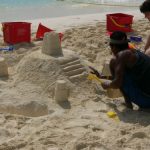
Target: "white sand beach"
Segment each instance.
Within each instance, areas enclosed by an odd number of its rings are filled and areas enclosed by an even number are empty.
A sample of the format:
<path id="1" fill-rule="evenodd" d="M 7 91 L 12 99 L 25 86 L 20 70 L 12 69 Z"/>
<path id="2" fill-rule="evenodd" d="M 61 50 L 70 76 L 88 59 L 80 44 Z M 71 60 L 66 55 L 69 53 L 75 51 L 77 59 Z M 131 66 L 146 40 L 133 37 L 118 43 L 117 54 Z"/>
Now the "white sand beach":
<path id="1" fill-rule="evenodd" d="M 150 130 L 150 112 L 139 111 L 135 105 L 134 111 L 126 108 L 122 97 L 118 98 L 109 98 L 98 82 L 89 80 L 83 74 L 75 77 L 68 77 L 63 70 L 63 66 L 67 66 L 67 61 L 77 62 L 81 61 L 84 65 L 86 70 L 88 65 L 93 65 L 97 70 L 101 71 L 105 61 L 111 57 L 108 44 L 106 42 L 109 37 L 106 33 L 106 13 L 100 14 L 73 16 L 49 19 L 30 20 L 32 23 L 32 39 L 34 39 L 38 24 L 41 23 L 46 26 L 64 34 L 61 44 L 62 46 L 62 50 L 67 59 L 58 59 L 41 53 L 43 41 L 36 41 L 34 40 L 30 43 L 23 43 L 14 45 L 14 51 L 0 51 L 0 56 L 5 58 L 8 65 L 8 77 L 0 78 L 0 150 L 113 150 L 149 150 L 150 144 L 149 140 Z M 128 12 L 135 16 L 132 27 L 134 31 L 133 34 L 142 36 L 143 41 L 136 47 L 143 49 L 147 37 L 150 32 L 149 22 L 143 18 L 142 14 L 135 12 Z M 68 101 L 59 104 L 54 100 L 56 81 L 61 79 L 66 81 L 69 89 L 69 93 Z M 106 113 L 110 111 L 116 112 L 117 118 L 110 118 Z M 2 33 L 0 39 L 0 47 L 6 46 L 4 45 Z"/>

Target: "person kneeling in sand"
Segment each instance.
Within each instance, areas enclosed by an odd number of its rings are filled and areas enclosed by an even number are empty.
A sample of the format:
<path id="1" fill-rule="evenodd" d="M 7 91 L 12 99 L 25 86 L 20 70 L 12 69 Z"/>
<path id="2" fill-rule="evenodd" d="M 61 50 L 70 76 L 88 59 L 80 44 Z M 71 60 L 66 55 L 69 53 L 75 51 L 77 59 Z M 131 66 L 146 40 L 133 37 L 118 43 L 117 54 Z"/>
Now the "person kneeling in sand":
<path id="1" fill-rule="evenodd" d="M 150 0 L 146 0 L 140 5 L 140 9 L 141 13 L 142 13 L 146 16 L 144 17 L 147 18 L 150 22 Z M 145 54 L 148 54 L 146 55 L 150 56 L 150 34 L 147 39 L 147 40 L 146 44 L 144 48 Z"/>
<path id="2" fill-rule="evenodd" d="M 140 107 L 141 108 L 150 108 L 150 61 L 150 57 L 136 49 L 132 50 L 128 48 L 128 41 L 127 36 L 124 32 L 118 31 L 116 31 L 111 34 L 109 43 L 113 57 L 110 61 L 110 64 L 109 64 L 112 76 L 112 81 L 105 81 L 101 84 L 104 89 L 113 88 L 115 89 L 120 88 L 125 99 L 126 106 L 129 108 L 133 109 L 133 107 L 132 103 L 134 103 Z M 96 76 L 100 78 L 102 77 L 98 72 L 98 71 L 91 67 L 89 67 L 93 70 L 90 72 L 96 75 Z"/>

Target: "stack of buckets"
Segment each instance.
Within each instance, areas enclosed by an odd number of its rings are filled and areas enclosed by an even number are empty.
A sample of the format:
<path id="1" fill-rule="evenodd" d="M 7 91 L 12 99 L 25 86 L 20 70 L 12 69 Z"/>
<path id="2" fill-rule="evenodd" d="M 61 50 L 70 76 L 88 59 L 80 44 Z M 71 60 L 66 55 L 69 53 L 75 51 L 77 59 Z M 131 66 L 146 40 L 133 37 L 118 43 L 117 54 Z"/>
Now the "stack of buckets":
<path id="1" fill-rule="evenodd" d="M 106 20 L 107 26 L 106 24 L 107 28 L 106 26 L 108 32 L 120 31 L 127 32 L 132 32 L 132 26 L 133 20 L 133 16 L 131 15 L 120 13 L 116 13 L 112 14 L 107 14 L 106 17 L 107 17 Z"/>

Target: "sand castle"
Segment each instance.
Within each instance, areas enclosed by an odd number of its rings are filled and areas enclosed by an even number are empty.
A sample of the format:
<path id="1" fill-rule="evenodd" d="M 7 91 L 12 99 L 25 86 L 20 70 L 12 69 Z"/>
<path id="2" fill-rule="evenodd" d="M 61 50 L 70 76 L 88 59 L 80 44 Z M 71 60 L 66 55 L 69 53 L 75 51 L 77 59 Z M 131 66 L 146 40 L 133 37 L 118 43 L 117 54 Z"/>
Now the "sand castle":
<path id="1" fill-rule="evenodd" d="M 41 81 L 47 83 L 47 81 L 49 81 L 51 77 L 55 77 L 53 81 L 57 79 L 62 78 L 73 82 L 82 79 L 86 79 L 87 73 L 87 68 L 85 63 L 84 62 L 75 52 L 65 49 L 62 50 L 61 45 L 58 34 L 53 32 L 51 32 L 45 34 L 43 42 L 42 50 L 38 51 L 36 51 L 27 56 L 22 60 L 21 61 L 17 68 L 18 72 L 19 78 L 23 79 L 31 80 L 29 81 L 34 82 L 33 76 L 37 77 L 39 81 L 38 84 L 40 84 L 40 80 L 44 80 L 40 77 L 45 75 L 45 81 Z M 55 75 L 51 76 L 50 76 L 53 72 L 54 74 Z M 38 75 L 42 75 L 39 77 L 38 76 Z M 36 65 L 34 64 L 37 63 Z"/>
<path id="2" fill-rule="evenodd" d="M 20 94 L 18 99 L 23 99 L 18 101 L 12 104 L 4 105 L 0 105 L 0 112 L 5 112 L 24 115 L 31 116 L 39 116 L 48 114 L 48 107 L 50 99 L 46 98 L 47 100 L 43 102 L 43 95 L 48 92 L 50 96 L 56 103 L 62 103 L 60 102 L 68 101 L 69 91 L 70 86 L 74 84 L 74 82 L 81 82 L 86 80 L 88 72 L 87 67 L 83 60 L 74 52 L 66 49 L 62 50 L 62 49 L 58 33 L 50 32 L 51 33 L 46 33 L 43 40 L 42 49 L 31 53 L 23 58 L 19 63 L 17 67 L 17 73 L 15 77 L 15 81 L 14 83 L 17 88 L 22 86 L 26 86 L 27 90 L 34 91 L 38 95 L 38 99 L 34 99 L 34 93 L 31 94 L 32 100 L 25 101 Z M 7 74 L 7 68 L 0 74 Z M 31 83 L 34 86 L 36 90 L 30 88 Z M 4 63 L 4 60 L 0 61 Z"/>
<path id="3" fill-rule="evenodd" d="M 67 86 L 67 82 L 64 80 L 57 80 L 55 89 L 55 93 L 54 97 L 55 101 L 59 103 L 63 102 L 68 101 L 69 92 L 69 88 Z"/>

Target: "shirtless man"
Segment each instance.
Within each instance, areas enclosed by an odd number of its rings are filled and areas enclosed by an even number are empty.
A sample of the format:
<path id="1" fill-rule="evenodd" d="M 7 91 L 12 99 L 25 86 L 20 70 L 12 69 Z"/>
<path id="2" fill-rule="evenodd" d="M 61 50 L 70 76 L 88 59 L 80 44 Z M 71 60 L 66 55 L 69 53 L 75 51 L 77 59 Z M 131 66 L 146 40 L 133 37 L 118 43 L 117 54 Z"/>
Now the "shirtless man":
<path id="1" fill-rule="evenodd" d="M 150 108 L 150 57 L 141 52 L 137 50 L 132 50 L 128 48 L 128 41 L 127 36 L 124 32 L 118 31 L 116 31 L 111 34 L 110 39 L 109 46 L 110 44 L 111 51 L 114 57 L 111 59 L 110 64 L 110 68 L 112 76 L 112 81 L 107 81 L 102 83 L 102 87 L 105 89 L 112 88 L 120 88 L 123 94 L 125 99 L 126 105 L 129 108 L 133 108 L 132 102 L 133 103 L 134 103 L 140 107 L 141 108 Z M 96 74 L 97 76 L 101 78 L 101 76 L 94 68 L 90 68 L 92 69 L 92 73 Z"/>

